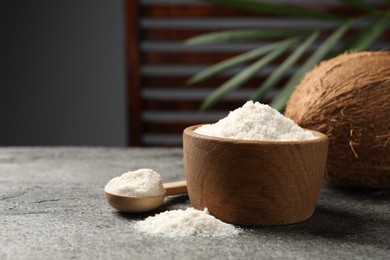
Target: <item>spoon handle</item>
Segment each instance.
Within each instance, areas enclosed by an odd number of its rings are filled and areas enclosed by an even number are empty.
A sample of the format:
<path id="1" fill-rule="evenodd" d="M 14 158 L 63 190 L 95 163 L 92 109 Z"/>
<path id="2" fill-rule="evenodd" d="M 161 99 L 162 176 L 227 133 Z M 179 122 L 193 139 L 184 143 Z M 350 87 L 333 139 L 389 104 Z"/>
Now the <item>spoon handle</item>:
<path id="1" fill-rule="evenodd" d="M 176 195 L 184 193 L 187 193 L 187 185 L 185 180 L 181 181 L 179 181 L 167 183 L 164 183 L 163 186 L 164 187 L 166 191 L 165 195 L 167 196 L 172 195 Z"/>

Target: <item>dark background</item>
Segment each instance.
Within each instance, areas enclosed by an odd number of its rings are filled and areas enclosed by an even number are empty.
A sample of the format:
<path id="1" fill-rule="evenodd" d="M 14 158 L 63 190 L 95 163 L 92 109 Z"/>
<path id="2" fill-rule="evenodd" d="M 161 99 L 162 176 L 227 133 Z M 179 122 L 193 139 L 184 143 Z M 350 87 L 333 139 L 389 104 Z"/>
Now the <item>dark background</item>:
<path id="1" fill-rule="evenodd" d="M 2 1 L 0 11 L 0 29 L 1 33 L 0 54 L 0 145 L 73 145 L 126 146 L 127 138 L 125 107 L 124 49 L 124 17 L 123 2 L 118 0 L 111 1 L 99 0 L 46 0 L 32 1 L 24 0 L 22 1 Z"/>

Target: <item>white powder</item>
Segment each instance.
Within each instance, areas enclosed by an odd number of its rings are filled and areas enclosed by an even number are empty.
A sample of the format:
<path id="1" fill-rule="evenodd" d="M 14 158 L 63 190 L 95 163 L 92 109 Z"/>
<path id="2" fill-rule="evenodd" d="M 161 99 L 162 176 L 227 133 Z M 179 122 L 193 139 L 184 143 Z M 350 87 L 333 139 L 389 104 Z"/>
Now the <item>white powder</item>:
<path id="1" fill-rule="evenodd" d="M 224 237 L 233 236 L 239 234 L 241 230 L 230 224 L 225 223 L 211 215 L 209 213 L 207 209 L 203 211 L 192 208 L 188 208 L 185 210 L 176 210 L 166 211 L 151 217 L 149 217 L 142 221 L 136 223 L 134 227 L 136 231 L 149 235 L 176 238 L 180 238 L 192 236 L 211 237 Z"/>
<path id="2" fill-rule="evenodd" d="M 138 169 L 138 170 L 125 173 L 118 177 L 111 179 L 107 184 L 104 189 L 107 192 L 116 195 L 132 197 L 139 198 L 157 196 L 164 195 L 165 191 L 163 187 L 162 180 L 161 176 L 156 172 L 151 169 Z"/>
<path id="3" fill-rule="evenodd" d="M 230 112 L 228 116 L 220 120 L 214 124 L 210 124 L 199 127 L 194 132 L 205 135 L 211 136 L 245 140 L 283 141 L 291 141 L 310 140 L 318 138 L 314 134 L 301 128 L 294 122 L 269 106 L 258 102 L 248 101 L 241 107 Z"/>

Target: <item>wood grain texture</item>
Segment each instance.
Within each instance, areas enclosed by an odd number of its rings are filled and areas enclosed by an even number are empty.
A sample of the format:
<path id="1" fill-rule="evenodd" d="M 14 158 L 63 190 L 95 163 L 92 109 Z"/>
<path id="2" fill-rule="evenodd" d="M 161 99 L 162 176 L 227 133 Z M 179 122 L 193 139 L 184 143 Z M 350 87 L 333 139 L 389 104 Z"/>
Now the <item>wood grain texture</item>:
<path id="1" fill-rule="evenodd" d="M 328 142 L 326 135 L 316 132 L 319 138 L 308 141 L 284 142 L 245 141 L 211 137 L 197 134 L 192 131 L 199 126 L 193 126 L 185 129 L 183 137 L 184 157 L 184 164 L 189 196 L 192 206 L 198 209 L 208 208 L 211 214 L 228 223 L 247 225 L 269 226 L 295 223 L 308 219 L 315 210 L 316 204 L 323 181 L 327 156 Z"/>

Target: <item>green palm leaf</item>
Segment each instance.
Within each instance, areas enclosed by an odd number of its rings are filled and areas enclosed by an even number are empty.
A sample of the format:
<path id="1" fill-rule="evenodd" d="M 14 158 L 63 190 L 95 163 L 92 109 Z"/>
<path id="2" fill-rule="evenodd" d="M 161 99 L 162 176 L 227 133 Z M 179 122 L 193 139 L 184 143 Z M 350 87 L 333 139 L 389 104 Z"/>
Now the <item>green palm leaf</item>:
<path id="1" fill-rule="evenodd" d="M 280 111 L 284 109 L 288 99 L 294 90 L 296 86 L 305 74 L 305 73 L 311 69 L 325 57 L 328 53 L 337 43 L 350 26 L 353 21 L 348 21 L 341 26 L 324 41 L 318 48 L 308 59 L 300 69 L 292 76 L 283 89 L 275 98 L 271 104 L 272 107 Z"/>
<path id="2" fill-rule="evenodd" d="M 378 38 L 383 32 L 386 28 L 388 24 L 390 17 L 390 12 L 386 13 L 387 14 L 374 21 L 369 27 L 370 29 L 363 30 L 358 34 L 354 37 L 352 37 L 340 47 L 340 48 L 335 55 L 340 54 L 348 50 L 360 51 L 366 48 Z"/>
<path id="3" fill-rule="evenodd" d="M 318 38 L 320 32 L 316 31 L 309 36 L 283 63 L 279 65 L 279 66 L 255 92 L 251 99 L 255 101 L 259 101 L 263 97 L 267 91 L 275 85 L 281 78 L 302 55 L 306 51 L 308 47 L 312 45 L 314 41 Z"/>
<path id="4" fill-rule="evenodd" d="M 185 44 L 191 45 L 196 44 L 205 44 L 227 42 L 238 41 L 275 38 L 276 37 L 295 36 L 305 34 L 309 31 L 302 29 L 289 29 L 281 30 L 283 29 L 277 30 L 278 29 L 272 30 L 256 30 L 252 29 L 250 30 L 240 30 L 230 31 L 216 32 L 208 33 L 193 37 L 185 41 Z"/>
<path id="5" fill-rule="evenodd" d="M 364 27 L 361 31 L 344 42 L 338 49 L 334 50 L 341 40 L 345 33 L 350 27 L 353 21 L 349 19 L 335 15 L 325 11 L 323 12 L 308 8 L 289 4 L 275 4 L 271 1 L 255 0 L 202 0 L 208 2 L 248 10 L 253 12 L 268 13 L 287 17 L 310 18 L 318 20 L 328 20 L 342 24 L 328 37 L 321 44 L 289 80 L 284 87 L 274 99 L 270 106 L 282 111 L 296 86 L 307 72 L 323 59 L 351 49 L 359 51 L 368 47 L 383 34 L 390 20 L 390 11 L 379 7 L 364 0 L 339 0 L 345 5 L 365 11 L 358 19 L 374 18 L 371 23 Z M 254 40 L 259 39 L 269 39 L 294 35 L 305 35 L 312 33 L 277 67 L 252 95 L 253 100 L 260 100 L 268 90 L 274 87 L 287 72 L 318 38 L 322 31 L 289 29 L 267 30 L 249 29 L 209 33 L 191 38 L 185 43 L 190 44 L 198 44 Z M 193 84 L 209 78 L 235 66 L 242 65 L 257 59 L 254 63 L 245 68 L 239 73 L 212 92 L 201 105 L 201 110 L 208 108 L 216 102 L 224 95 L 240 86 L 252 77 L 255 73 L 290 47 L 288 46 L 283 50 L 271 44 L 253 50 L 219 63 L 200 72 L 191 78 L 188 83 Z M 282 45 L 289 40 L 276 43 Z M 389 4 L 390 0 L 383 0 Z"/>
<path id="6" fill-rule="evenodd" d="M 195 84 L 211 77 L 233 67 L 253 60 L 268 52 L 286 45 L 286 44 L 290 44 L 296 42 L 297 38 L 291 38 L 286 40 L 264 46 L 258 48 L 240 55 L 234 57 L 219 63 L 218 63 L 199 72 L 190 78 L 187 83 L 189 85 Z"/>
<path id="7" fill-rule="evenodd" d="M 280 55 L 290 47 L 291 47 L 294 42 L 293 41 L 289 42 L 286 42 L 282 45 L 270 52 L 265 56 L 246 68 L 226 82 L 211 93 L 202 104 L 200 110 L 205 110 L 211 106 L 218 101 L 221 97 L 242 85 L 243 84 L 257 73 L 261 69 L 271 62 L 273 60 Z"/>
<path id="8" fill-rule="evenodd" d="M 267 2 L 259 0 L 204 0 L 204 1 L 216 4 L 244 9 L 251 11 L 259 12 L 264 13 L 268 13 L 280 15 L 304 18 L 310 18 L 322 20 L 345 20 L 344 18 L 334 15 L 322 12 L 300 7 L 292 5 L 284 4 L 274 4 Z"/>

